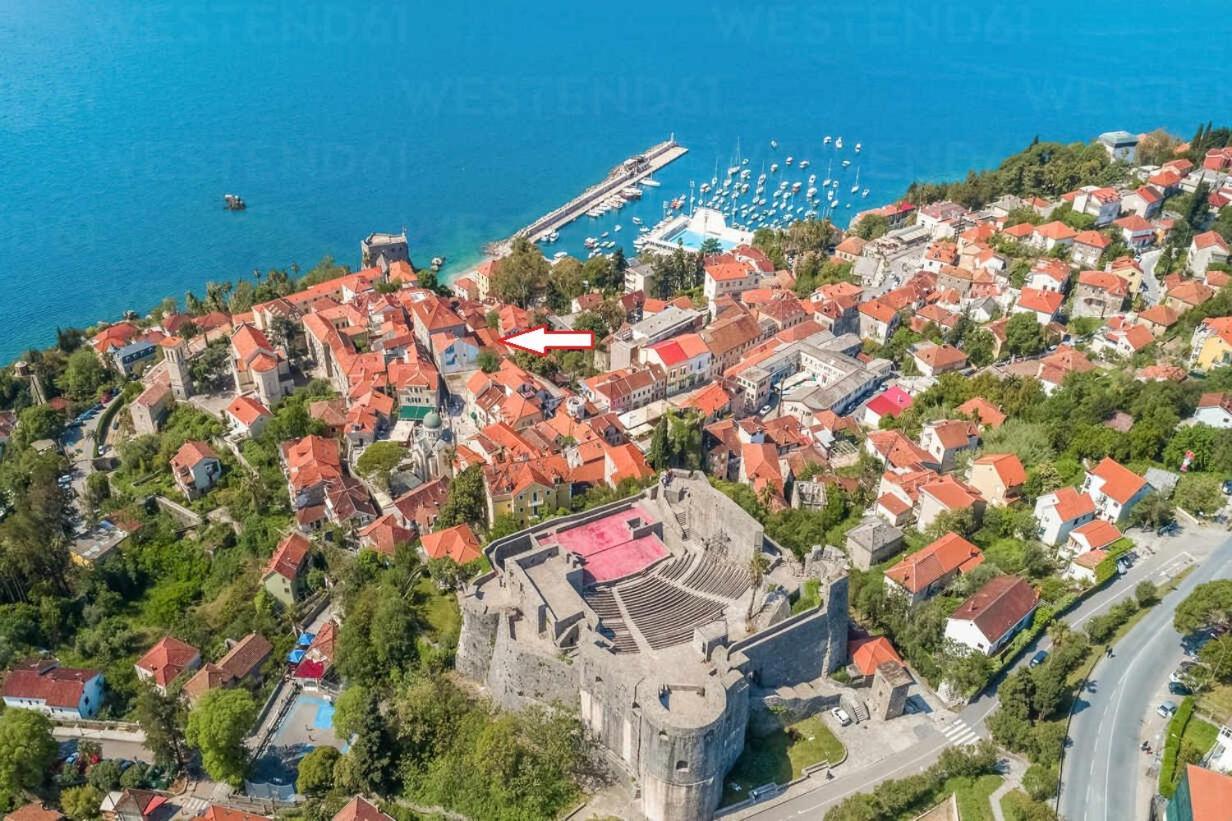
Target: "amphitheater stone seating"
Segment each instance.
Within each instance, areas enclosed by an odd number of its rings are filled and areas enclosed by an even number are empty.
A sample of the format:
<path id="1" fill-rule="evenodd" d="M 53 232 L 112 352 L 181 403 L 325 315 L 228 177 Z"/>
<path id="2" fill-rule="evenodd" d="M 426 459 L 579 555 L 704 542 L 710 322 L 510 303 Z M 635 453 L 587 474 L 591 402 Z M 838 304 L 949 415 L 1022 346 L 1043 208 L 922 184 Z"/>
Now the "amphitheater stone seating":
<path id="1" fill-rule="evenodd" d="M 703 556 L 694 569 L 680 584 L 693 590 L 730 599 L 739 598 L 751 585 L 751 578 L 747 570 L 732 564 Z"/>
<path id="2" fill-rule="evenodd" d="M 722 603 L 695 595 L 668 581 L 653 575 L 617 587 L 615 591 L 637 629 L 654 650 L 690 642 L 695 628 L 712 622 L 721 618 L 724 608 Z"/>
<path id="3" fill-rule="evenodd" d="M 600 620 L 600 633 L 611 642 L 617 653 L 633 653 L 638 651 L 638 646 L 625 623 L 614 595 L 610 589 L 597 589 L 586 593 L 585 598 Z"/>

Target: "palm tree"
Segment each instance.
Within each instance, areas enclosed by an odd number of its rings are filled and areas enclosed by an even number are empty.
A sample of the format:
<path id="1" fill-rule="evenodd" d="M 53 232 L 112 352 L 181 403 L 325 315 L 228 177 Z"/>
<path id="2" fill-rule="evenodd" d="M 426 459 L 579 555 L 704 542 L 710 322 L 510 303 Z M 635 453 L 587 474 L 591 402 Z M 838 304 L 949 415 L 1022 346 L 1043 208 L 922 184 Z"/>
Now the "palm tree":
<path id="1" fill-rule="evenodd" d="M 751 593 L 745 622 L 751 621 L 757 593 L 761 586 L 769 563 L 766 554 L 759 549 L 754 553 L 749 562 L 748 568 L 751 578 Z"/>

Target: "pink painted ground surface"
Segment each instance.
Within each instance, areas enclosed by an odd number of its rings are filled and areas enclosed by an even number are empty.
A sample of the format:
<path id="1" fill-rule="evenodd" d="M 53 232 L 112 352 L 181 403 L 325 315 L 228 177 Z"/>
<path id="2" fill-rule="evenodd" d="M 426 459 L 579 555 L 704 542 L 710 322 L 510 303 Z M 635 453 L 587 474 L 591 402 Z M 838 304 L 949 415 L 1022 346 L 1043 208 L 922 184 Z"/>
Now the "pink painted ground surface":
<path id="1" fill-rule="evenodd" d="M 655 521 L 638 506 L 634 507 L 556 534 L 554 541 L 564 549 L 582 556 L 585 560 L 585 575 L 588 583 L 605 582 L 632 574 L 667 555 L 667 550 L 658 537 L 652 534 L 633 539 L 629 521 L 638 517 L 643 523 Z"/>

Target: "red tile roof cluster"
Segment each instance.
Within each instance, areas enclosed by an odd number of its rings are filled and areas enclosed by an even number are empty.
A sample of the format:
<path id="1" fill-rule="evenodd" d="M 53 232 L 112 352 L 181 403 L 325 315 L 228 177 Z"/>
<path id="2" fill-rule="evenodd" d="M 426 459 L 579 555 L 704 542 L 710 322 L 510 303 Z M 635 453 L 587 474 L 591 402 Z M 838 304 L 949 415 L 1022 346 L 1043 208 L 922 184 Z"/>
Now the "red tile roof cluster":
<path id="1" fill-rule="evenodd" d="M 135 663 L 137 667 L 149 673 L 157 686 L 166 687 L 201 657 L 197 648 L 168 635 L 162 639 Z"/>
<path id="2" fill-rule="evenodd" d="M 1034 610 L 1039 601 L 1039 594 L 1026 580 L 1016 576 L 999 576 L 989 581 L 964 602 L 950 615 L 950 619 L 971 621 L 990 642 L 996 642 Z"/>
<path id="3" fill-rule="evenodd" d="M 440 531 L 423 535 L 420 540 L 424 551 L 430 559 L 448 558 L 460 565 L 477 560 L 481 554 L 479 541 L 468 524 L 463 523 Z"/>
<path id="4" fill-rule="evenodd" d="M 966 573 L 983 563 L 984 557 L 979 548 L 956 533 L 950 532 L 919 551 L 908 556 L 892 567 L 885 571 L 885 576 L 913 594 L 920 593 L 939 580 L 953 573 Z"/>
<path id="5" fill-rule="evenodd" d="M 61 667 L 55 659 L 39 659 L 21 663 L 9 672 L 4 681 L 2 692 L 3 698 L 25 699 L 43 701 L 50 707 L 73 710 L 79 706 L 87 683 L 100 674 L 97 670 Z"/>
<path id="6" fill-rule="evenodd" d="M 311 551 L 311 543 L 306 537 L 297 532 L 292 532 L 283 538 L 278 544 L 265 569 L 266 574 L 275 573 L 290 581 L 295 581 L 301 574 L 307 559 Z"/>

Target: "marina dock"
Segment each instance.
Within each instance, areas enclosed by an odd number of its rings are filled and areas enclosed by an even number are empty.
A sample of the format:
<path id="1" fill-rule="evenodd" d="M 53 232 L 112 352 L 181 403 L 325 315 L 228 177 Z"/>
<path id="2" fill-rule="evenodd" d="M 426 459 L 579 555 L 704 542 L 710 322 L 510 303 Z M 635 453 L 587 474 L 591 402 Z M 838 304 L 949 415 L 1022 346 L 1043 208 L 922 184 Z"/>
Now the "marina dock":
<path id="1" fill-rule="evenodd" d="M 580 217 L 612 197 L 619 196 L 622 190 L 638 183 L 685 154 L 689 150 L 676 142 L 673 135 L 667 140 L 653 146 L 643 153 L 633 156 L 611 170 L 605 179 L 587 189 L 577 197 L 541 217 L 515 233 L 514 237 L 526 237 L 533 242 L 537 242 Z M 508 252 L 510 240 L 497 245 L 493 250 L 498 255 Z"/>

